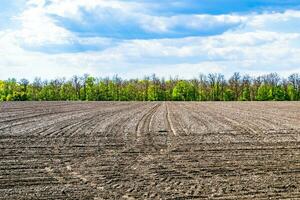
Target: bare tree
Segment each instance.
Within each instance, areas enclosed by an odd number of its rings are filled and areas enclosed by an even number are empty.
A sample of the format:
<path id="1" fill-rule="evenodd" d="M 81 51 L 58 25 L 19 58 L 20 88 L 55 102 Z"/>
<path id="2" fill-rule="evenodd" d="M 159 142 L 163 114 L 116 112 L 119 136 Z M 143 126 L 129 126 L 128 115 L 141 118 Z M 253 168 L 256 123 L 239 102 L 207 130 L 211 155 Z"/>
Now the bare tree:
<path id="1" fill-rule="evenodd" d="M 235 99 L 233 100 L 238 100 L 239 95 L 240 97 L 241 87 L 241 77 L 240 73 L 236 72 L 235 72 L 231 78 L 229 80 L 229 84 L 230 88 L 234 91 L 234 97 Z"/>
<path id="2" fill-rule="evenodd" d="M 264 83 L 273 87 L 276 87 L 279 83 L 281 79 L 277 73 L 271 73 L 269 74 L 268 74 L 264 76 L 262 76 L 263 80 Z"/>
<path id="3" fill-rule="evenodd" d="M 71 82 L 72 80 L 72 84 L 75 89 L 76 92 L 76 96 L 79 101 L 81 98 L 80 92 L 81 86 L 81 82 L 79 77 L 75 75 L 74 77 L 73 75 Z"/>

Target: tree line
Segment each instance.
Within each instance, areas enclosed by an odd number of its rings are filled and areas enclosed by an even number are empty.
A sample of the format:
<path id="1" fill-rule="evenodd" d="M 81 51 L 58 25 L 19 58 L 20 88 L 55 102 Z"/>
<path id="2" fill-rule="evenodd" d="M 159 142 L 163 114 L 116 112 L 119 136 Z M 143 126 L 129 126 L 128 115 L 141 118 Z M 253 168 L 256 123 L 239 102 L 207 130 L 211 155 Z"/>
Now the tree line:
<path id="1" fill-rule="evenodd" d="M 163 78 L 158 78 L 155 74 L 141 79 L 136 79 L 124 80 L 117 76 L 104 78 L 96 78 L 86 74 L 82 76 L 74 76 L 70 79 L 60 78 L 48 81 L 36 78 L 31 83 L 26 79 L 17 80 L 13 78 L 2 81 L 0 79 L 0 101 L 67 101 L 65 100 L 75 101 L 79 100 L 84 101 L 269 101 L 273 100 L 278 101 L 296 101 L 300 100 L 300 74 L 296 73 L 291 75 L 287 78 L 282 78 L 276 73 L 272 73 L 256 77 L 252 77 L 248 75 L 242 75 L 236 71 L 229 79 L 225 79 L 224 75 L 220 74 L 207 74 L 209 75 L 200 74 L 197 78 L 186 80 L 175 78 L 170 78 L 166 80 Z"/>

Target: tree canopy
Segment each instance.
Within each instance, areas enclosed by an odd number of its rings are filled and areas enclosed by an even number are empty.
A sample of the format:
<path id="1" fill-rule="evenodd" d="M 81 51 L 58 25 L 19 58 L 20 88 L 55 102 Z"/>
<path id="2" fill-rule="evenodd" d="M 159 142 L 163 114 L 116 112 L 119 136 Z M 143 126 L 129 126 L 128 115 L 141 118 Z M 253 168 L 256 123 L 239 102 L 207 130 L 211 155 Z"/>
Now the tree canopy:
<path id="1" fill-rule="evenodd" d="M 257 77 L 251 77 L 248 75 L 241 76 L 237 71 L 227 81 L 222 74 L 207 74 L 209 75 L 200 74 L 199 77 L 189 80 L 184 80 L 176 78 L 171 78 L 168 80 L 158 78 L 154 75 L 145 78 L 141 80 L 137 79 L 124 80 L 117 76 L 104 78 L 97 78 L 89 75 L 79 76 L 74 76 L 69 80 L 62 78 L 51 80 L 43 80 L 36 78 L 31 82 L 25 79 L 17 80 L 13 78 L 6 80 L 0 80 L 0 101 L 68 101 L 75 101 L 79 100 L 84 101 L 280 101 L 289 100 L 296 101 L 300 100 L 300 75 L 296 73 L 291 75 L 287 78 L 281 78 L 278 74 L 273 73 Z"/>

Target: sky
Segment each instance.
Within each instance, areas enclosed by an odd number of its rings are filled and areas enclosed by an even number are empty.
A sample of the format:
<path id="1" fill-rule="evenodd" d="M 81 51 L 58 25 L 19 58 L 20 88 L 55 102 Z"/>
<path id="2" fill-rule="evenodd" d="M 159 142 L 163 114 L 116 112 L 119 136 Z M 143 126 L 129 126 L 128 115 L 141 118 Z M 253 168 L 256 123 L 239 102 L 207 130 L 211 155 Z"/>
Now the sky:
<path id="1" fill-rule="evenodd" d="M 49 79 L 60 77 L 70 77 L 87 73 L 96 77 L 102 77 L 118 75 L 124 78 L 141 78 L 154 73 L 160 77 L 177 76 L 181 78 L 195 78 L 201 73 L 221 73 L 228 77 L 235 72 L 239 72 L 253 76 L 274 72 L 284 76 L 294 73 L 300 73 L 300 1 L 294 0 L 166 0 L 159 1 L 155 0 L 1 0 L 0 9 L 0 79 L 4 80 L 13 77 L 18 79 L 23 78 L 31 79 L 38 77 Z"/>

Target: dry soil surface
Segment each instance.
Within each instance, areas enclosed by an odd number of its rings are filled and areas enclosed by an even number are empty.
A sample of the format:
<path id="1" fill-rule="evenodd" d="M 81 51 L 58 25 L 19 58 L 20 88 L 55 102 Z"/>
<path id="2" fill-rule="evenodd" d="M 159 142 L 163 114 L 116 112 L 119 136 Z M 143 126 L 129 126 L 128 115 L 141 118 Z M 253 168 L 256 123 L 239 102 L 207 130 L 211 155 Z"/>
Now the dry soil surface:
<path id="1" fill-rule="evenodd" d="M 166 199 L 300 199 L 300 102 L 133 102 L 12 102 L 10 103 L 0 103 L 0 199 Z"/>

